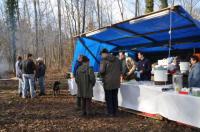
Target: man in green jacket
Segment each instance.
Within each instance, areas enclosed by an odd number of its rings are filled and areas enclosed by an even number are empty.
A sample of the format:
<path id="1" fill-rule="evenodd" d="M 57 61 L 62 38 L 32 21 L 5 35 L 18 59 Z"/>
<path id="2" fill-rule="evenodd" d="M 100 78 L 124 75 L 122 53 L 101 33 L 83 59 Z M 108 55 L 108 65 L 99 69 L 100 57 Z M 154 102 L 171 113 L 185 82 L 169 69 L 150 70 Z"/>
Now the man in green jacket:
<path id="1" fill-rule="evenodd" d="M 89 60 L 88 58 L 84 56 L 82 62 L 83 62 L 81 66 L 77 69 L 76 76 L 76 82 L 79 88 L 78 91 L 77 96 L 81 98 L 82 115 L 90 115 L 91 113 L 91 102 L 93 95 L 93 88 L 96 82 L 95 75 L 93 70 L 90 66 L 89 68 Z"/>
<path id="2" fill-rule="evenodd" d="M 114 56 L 110 54 L 109 54 L 107 49 L 103 49 L 101 53 L 102 59 L 100 66 L 100 73 L 103 78 L 103 84 L 105 93 L 105 97 L 107 108 L 107 112 L 108 116 L 112 116 L 110 117 L 116 116 L 116 114 L 118 106 L 118 88 L 120 88 L 120 84 L 121 68 L 121 64 L 119 60 L 119 59 Z"/>

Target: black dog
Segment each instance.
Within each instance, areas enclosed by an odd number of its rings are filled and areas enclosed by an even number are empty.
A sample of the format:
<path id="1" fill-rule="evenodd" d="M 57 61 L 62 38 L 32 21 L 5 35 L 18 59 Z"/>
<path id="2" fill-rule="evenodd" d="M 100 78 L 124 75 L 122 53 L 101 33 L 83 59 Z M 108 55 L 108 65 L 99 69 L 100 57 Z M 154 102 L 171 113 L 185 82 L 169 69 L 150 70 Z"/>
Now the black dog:
<path id="1" fill-rule="evenodd" d="M 60 94 L 60 82 L 59 81 L 55 81 L 53 87 L 53 95 L 55 96 Z"/>

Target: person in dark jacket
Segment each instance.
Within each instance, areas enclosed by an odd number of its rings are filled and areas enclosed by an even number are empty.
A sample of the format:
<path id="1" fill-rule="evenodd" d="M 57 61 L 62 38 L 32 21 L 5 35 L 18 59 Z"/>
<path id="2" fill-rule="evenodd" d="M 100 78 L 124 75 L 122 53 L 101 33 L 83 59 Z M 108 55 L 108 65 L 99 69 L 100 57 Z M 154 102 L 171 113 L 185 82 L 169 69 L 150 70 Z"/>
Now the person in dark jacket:
<path id="1" fill-rule="evenodd" d="M 82 65 L 83 55 L 79 55 L 78 59 L 75 64 L 73 72 L 73 74 L 76 80 L 76 73 L 79 67 Z M 81 98 L 77 96 L 76 99 L 77 110 L 80 110 L 81 108 Z M 77 86 L 78 87 L 78 91 L 79 91 L 79 87 Z"/>
<path id="2" fill-rule="evenodd" d="M 190 56 L 190 61 L 192 65 L 191 68 L 190 72 L 189 73 L 188 81 L 189 87 L 196 87 L 200 88 L 200 64 L 199 60 L 197 56 L 192 56 L 191 58 Z"/>
<path id="3" fill-rule="evenodd" d="M 150 81 L 151 79 L 151 65 L 150 61 L 146 58 L 145 57 L 143 53 L 139 52 L 138 55 L 139 63 L 138 61 L 137 70 L 137 74 L 138 74 L 137 78 L 141 81 Z"/>
<path id="4" fill-rule="evenodd" d="M 114 56 L 110 54 L 109 54 L 107 49 L 103 49 L 101 53 L 102 59 L 101 63 L 100 64 L 100 73 L 103 79 L 103 85 L 105 93 L 105 97 L 107 108 L 107 114 L 110 116 L 116 116 L 116 114 L 118 106 L 118 88 L 120 88 L 120 81 L 121 71 L 121 67 L 119 59 Z"/>
<path id="5" fill-rule="evenodd" d="M 46 65 L 44 63 L 43 59 L 39 57 L 36 61 L 37 61 L 37 66 L 36 70 L 37 68 L 36 73 L 36 77 L 39 83 L 40 91 L 39 96 L 41 96 L 45 95 L 45 79 Z"/>
<path id="6" fill-rule="evenodd" d="M 81 98 L 82 104 L 82 115 L 88 115 L 92 114 L 91 111 L 91 102 L 93 95 L 93 88 L 95 84 L 96 81 L 94 72 L 92 68 L 90 67 L 89 66 L 89 60 L 88 58 L 84 56 L 83 59 L 83 64 L 77 69 L 76 78 L 76 82 L 79 88 L 78 94 L 77 96 Z"/>
<path id="7" fill-rule="evenodd" d="M 27 58 L 22 64 L 22 73 L 23 73 L 22 75 L 24 83 L 23 84 L 22 98 L 27 98 L 28 95 L 27 94 L 28 90 L 29 92 L 30 90 L 31 98 L 34 98 L 36 95 L 34 87 L 35 85 L 35 71 L 36 69 L 35 64 L 32 59 L 32 54 L 29 53 L 27 56 Z"/>

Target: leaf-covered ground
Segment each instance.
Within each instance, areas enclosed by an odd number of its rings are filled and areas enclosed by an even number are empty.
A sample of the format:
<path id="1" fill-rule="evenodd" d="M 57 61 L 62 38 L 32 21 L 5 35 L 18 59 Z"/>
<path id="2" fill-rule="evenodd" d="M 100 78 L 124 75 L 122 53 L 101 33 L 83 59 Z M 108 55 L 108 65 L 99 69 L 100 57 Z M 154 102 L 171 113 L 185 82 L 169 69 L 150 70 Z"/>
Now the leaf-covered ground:
<path id="1" fill-rule="evenodd" d="M 0 85 L 0 131 L 5 132 L 9 131 L 13 132 L 30 132 L 34 131 L 38 132 L 49 131 L 53 132 L 84 131 L 120 131 L 118 132 L 127 131 L 143 131 L 158 132 L 156 131 L 165 132 L 173 132 L 177 131 L 184 132 L 196 131 L 200 131 L 199 129 L 194 128 L 187 126 L 181 125 L 171 121 L 160 121 L 132 114 L 122 111 L 119 112 L 118 117 L 113 118 L 104 116 L 104 112 L 105 108 L 104 104 L 93 102 L 93 108 L 95 112 L 96 110 L 96 115 L 92 117 L 84 117 L 80 116 L 80 111 L 75 110 L 75 97 L 68 94 L 66 84 L 64 80 L 62 82 L 62 94 L 56 97 L 53 96 L 51 88 L 53 80 L 47 81 L 48 91 L 47 96 L 42 97 L 38 97 L 34 99 L 23 99 L 19 98 L 16 94 L 16 86 L 2 87 Z"/>

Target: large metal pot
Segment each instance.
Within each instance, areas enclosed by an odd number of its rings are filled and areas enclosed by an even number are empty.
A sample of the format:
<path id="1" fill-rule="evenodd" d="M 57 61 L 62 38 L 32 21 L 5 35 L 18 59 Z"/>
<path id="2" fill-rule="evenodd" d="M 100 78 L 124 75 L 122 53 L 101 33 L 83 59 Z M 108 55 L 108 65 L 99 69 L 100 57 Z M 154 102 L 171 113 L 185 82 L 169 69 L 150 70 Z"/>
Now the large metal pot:
<path id="1" fill-rule="evenodd" d="M 167 68 L 161 67 L 156 67 L 158 68 L 154 68 L 154 81 L 156 85 L 163 85 L 167 83 L 168 79 L 168 75 L 167 72 L 168 74 Z"/>
<path id="2" fill-rule="evenodd" d="M 182 87 L 183 89 L 183 75 L 181 74 L 174 74 L 173 77 L 173 86 L 176 91 L 179 92 Z"/>
<path id="3" fill-rule="evenodd" d="M 167 70 L 154 70 L 154 81 L 161 82 L 167 82 L 168 80 Z"/>

